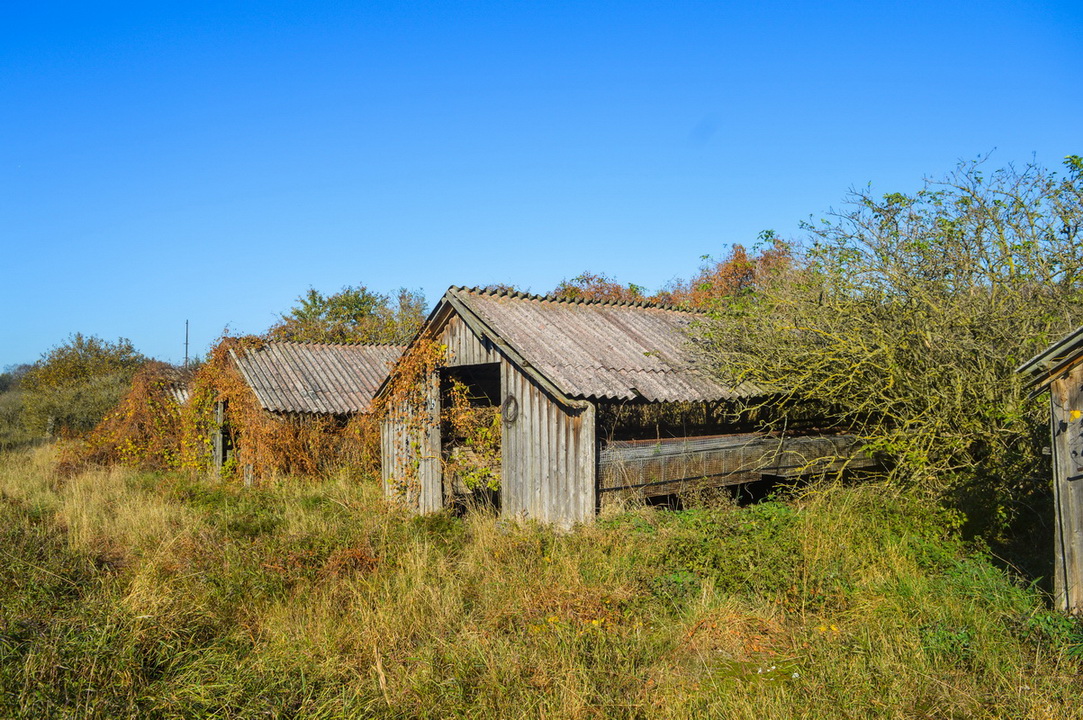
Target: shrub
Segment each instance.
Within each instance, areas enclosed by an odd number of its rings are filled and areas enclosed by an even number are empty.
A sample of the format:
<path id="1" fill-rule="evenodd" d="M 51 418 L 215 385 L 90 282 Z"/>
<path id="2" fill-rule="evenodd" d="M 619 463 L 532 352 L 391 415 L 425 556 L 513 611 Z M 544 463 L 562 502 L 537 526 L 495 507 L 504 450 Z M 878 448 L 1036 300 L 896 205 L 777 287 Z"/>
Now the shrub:
<path id="1" fill-rule="evenodd" d="M 1063 176 L 1034 165 L 986 172 L 981 162 L 964 163 L 942 181 L 929 181 L 915 193 L 876 195 L 870 190 L 852 191 L 846 207 L 818 223 L 806 224 L 812 242 L 805 256 L 762 277 L 757 290 L 719 307 L 697 332 L 705 364 L 730 383 L 749 382 L 762 388 L 773 404 L 815 407 L 864 439 L 865 447 L 890 459 L 895 479 L 943 490 L 969 488 L 989 500 L 993 516 L 1009 519 L 1012 504 L 1044 488 L 1047 462 L 1039 454 L 1047 438 L 1047 410 L 1039 403 L 1028 403 L 1013 369 L 1077 323 L 1083 306 L 1083 256 L 1078 245 L 1083 224 L 1083 160 L 1070 158 Z"/>
<path id="2" fill-rule="evenodd" d="M 23 390 L 23 415 L 28 427 L 37 434 L 81 434 L 89 431 L 116 405 L 127 390 L 132 377 L 146 359 L 127 339 L 121 338 L 115 343 L 76 332 L 65 342 L 49 350 L 26 373 L 21 382 Z"/>

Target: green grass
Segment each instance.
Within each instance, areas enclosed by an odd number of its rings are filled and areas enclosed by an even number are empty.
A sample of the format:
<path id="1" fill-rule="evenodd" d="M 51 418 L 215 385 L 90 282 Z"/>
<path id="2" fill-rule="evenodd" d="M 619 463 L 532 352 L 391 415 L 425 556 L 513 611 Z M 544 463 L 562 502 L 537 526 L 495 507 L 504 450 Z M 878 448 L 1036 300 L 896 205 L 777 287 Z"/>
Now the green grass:
<path id="1" fill-rule="evenodd" d="M 6 454 L 0 474 L 0 717 L 217 717 L 226 718 L 487 717 L 754 718 L 1081 717 L 1081 626 L 1047 610 L 1045 598 L 957 539 L 954 519 L 914 497 L 876 485 L 825 488 L 801 497 L 743 508 L 716 502 L 679 512 L 645 509 L 609 512 L 594 524 L 567 534 L 483 515 L 412 517 L 384 503 L 374 482 L 295 479 L 255 490 L 180 476 L 98 470 L 66 480 L 55 476 L 48 448 Z"/>

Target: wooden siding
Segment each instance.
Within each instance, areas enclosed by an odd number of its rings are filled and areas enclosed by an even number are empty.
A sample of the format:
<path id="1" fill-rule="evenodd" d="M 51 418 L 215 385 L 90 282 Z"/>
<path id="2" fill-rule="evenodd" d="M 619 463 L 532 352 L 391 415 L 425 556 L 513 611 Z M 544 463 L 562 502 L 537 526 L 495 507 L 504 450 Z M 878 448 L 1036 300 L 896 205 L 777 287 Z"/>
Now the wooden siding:
<path id="1" fill-rule="evenodd" d="M 723 486 L 758 481 L 765 476 L 786 477 L 839 469 L 846 462 L 852 468 L 869 466 L 873 462 L 865 456 L 855 456 L 852 437 L 841 435 L 824 435 L 777 438 L 754 434 L 609 442 L 599 453 L 599 493 L 618 492 L 625 495 L 654 496 L 677 492 L 691 485 Z"/>
<path id="2" fill-rule="evenodd" d="M 522 515 L 565 528 L 594 519 L 597 503 L 595 488 L 595 413 L 593 405 L 584 403 L 582 409 L 570 409 L 556 402 L 534 382 L 505 360 L 501 365 L 502 398 L 513 396 L 519 405 L 515 422 L 503 422 L 501 505 L 503 516 Z"/>
<path id="3" fill-rule="evenodd" d="M 1083 366 L 1078 365 L 1050 385 L 1052 446 L 1055 502 L 1055 547 L 1054 600 L 1059 610 L 1075 613 L 1083 612 L 1083 414 Z"/>
<path id="4" fill-rule="evenodd" d="M 479 337 L 468 328 L 460 316 L 452 315 L 441 333 L 440 340 L 447 348 L 447 367 L 467 365 L 474 365 L 498 362 L 501 358 L 491 342 Z"/>
<path id="5" fill-rule="evenodd" d="M 444 507 L 440 450 L 440 434 L 439 423 L 440 407 L 437 377 L 432 377 L 428 384 L 425 429 L 419 433 L 411 433 L 403 424 L 391 422 L 387 417 L 381 423 L 381 474 L 384 485 L 385 495 L 423 513 L 438 511 Z M 398 480 L 416 473 L 416 480 L 410 483 L 407 491 L 403 493 Z"/>

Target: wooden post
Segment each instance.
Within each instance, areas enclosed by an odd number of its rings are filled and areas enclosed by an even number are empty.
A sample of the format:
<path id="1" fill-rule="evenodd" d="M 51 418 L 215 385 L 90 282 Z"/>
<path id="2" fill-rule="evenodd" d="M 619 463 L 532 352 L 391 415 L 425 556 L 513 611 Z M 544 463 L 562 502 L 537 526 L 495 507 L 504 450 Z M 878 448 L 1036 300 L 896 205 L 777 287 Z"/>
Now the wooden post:
<path id="1" fill-rule="evenodd" d="M 212 461 L 214 470 L 216 475 L 220 474 L 225 460 L 225 439 L 224 435 L 225 413 L 225 406 L 224 402 L 220 401 L 215 404 L 215 427 L 212 437 Z"/>
<path id="2" fill-rule="evenodd" d="M 1052 452 L 1055 507 L 1055 554 L 1054 597 L 1056 608 L 1074 614 L 1083 613 L 1083 364 L 1054 381 L 1050 387 Z"/>

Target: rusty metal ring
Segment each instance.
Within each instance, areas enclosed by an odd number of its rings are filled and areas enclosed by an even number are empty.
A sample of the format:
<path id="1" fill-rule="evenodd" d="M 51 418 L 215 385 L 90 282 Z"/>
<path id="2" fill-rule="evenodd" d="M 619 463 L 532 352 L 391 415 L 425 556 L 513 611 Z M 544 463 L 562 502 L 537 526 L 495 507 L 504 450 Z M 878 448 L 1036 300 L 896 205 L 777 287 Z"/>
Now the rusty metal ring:
<path id="1" fill-rule="evenodd" d="M 519 407 L 518 402 L 514 395 L 508 394 L 500 407 L 500 411 L 503 421 L 508 424 L 514 423 L 518 417 Z"/>

